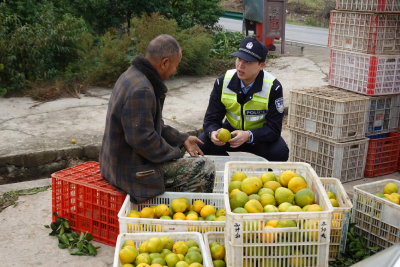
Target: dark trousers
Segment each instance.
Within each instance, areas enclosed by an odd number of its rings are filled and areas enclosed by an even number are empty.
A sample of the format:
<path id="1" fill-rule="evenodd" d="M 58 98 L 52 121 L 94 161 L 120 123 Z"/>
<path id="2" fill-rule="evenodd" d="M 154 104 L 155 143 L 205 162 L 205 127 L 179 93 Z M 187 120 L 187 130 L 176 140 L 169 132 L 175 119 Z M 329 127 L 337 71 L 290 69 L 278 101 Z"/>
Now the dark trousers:
<path id="1" fill-rule="evenodd" d="M 244 143 L 239 147 L 235 148 L 231 148 L 229 142 L 222 146 L 218 146 L 214 144 L 206 134 L 202 133 L 198 138 L 204 142 L 204 146 L 199 144 L 200 149 L 202 150 L 205 155 L 219 155 L 226 156 L 230 155 L 226 152 L 246 152 L 251 153 L 264 158 L 270 161 L 275 161 L 286 162 L 289 157 L 289 149 L 286 143 L 281 136 L 277 141 L 273 142 L 260 142 L 248 144 L 249 143 Z"/>

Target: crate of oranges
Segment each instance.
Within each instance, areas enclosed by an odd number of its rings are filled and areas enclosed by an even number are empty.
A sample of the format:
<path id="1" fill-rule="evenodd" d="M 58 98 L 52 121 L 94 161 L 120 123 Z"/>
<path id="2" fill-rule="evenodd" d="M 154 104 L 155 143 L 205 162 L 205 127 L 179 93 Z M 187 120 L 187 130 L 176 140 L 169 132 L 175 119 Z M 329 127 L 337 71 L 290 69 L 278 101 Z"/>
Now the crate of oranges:
<path id="1" fill-rule="evenodd" d="M 227 249 L 229 266 L 327 266 L 328 262 L 331 221 L 333 208 L 321 182 L 310 165 L 305 163 L 291 162 L 228 162 L 225 166 L 225 192 L 226 222 L 225 245 Z M 269 169 L 270 171 L 265 172 L 259 171 Z"/>

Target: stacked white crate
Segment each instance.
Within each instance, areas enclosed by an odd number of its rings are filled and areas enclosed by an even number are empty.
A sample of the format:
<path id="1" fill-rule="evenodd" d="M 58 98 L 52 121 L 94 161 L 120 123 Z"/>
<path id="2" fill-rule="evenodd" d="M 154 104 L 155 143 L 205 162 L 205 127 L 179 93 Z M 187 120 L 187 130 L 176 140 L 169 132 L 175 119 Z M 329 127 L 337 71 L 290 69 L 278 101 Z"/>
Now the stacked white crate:
<path id="1" fill-rule="evenodd" d="M 365 128 L 365 135 L 372 138 L 370 148 L 367 153 L 367 163 L 365 175 L 369 177 L 388 173 L 381 171 L 381 164 L 394 165 L 382 152 L 391 153 L 376 145 L 376 137 L 383 144 L 391 142 L 397 142 L 397 137 L 386 137 L 386 133 L 395 132 L 399 123 L 400 79 L 400 0 L 336 0 L 336 11 L 331 11 L 328 43 L 331 53 L 329 75 L 329 84 L 347 90 L 369 96 Z M 366 233 L 364 227 L 353 213 L 352 221 L 357 223 L 356 228 L 357 233 Z M 365 242 L 372 247 L 373 239 L 378 237 L 374 235 L 364 235 Z M 394 150 L 397 145 L 392 145 Z"/>

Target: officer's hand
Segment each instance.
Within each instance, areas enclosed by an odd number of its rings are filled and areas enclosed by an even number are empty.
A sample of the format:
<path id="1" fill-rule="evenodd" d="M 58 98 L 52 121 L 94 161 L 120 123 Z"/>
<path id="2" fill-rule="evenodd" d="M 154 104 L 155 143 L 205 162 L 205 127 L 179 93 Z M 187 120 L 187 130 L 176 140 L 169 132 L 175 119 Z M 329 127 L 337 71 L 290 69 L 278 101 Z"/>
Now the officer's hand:
<path id="1" fill-rule="evenodd" d="M 236 130 L 230 133 L 236 136 L 235 137 L 229 140 L 230 146 L 232 148 L 236 148 L 240 146 L 244 143 L 248 141 L 250 133 L 248 131 Z"/>
<path id="2" fill-rule="evenodd" d="M 219 131 L 223 128 L 218 129 L 220 130 L 214 131 L 211 133 L 211 140 L 214 144 L 218 146 L 222 146 L 226 144 L 227 143 L 225 143 L 221 141 L 217 138 Z"/>
<path id="3" fill-rule="evenodd" d="M 204 154 L 198 146 L 197 144 L 204 144 L 201 140 L 194 136 L 189 136 L 185 142 L 184 141 L 184 146 L 187 152 L 192 156 L 198 156 L 200 155 L 204 156 Z"/>

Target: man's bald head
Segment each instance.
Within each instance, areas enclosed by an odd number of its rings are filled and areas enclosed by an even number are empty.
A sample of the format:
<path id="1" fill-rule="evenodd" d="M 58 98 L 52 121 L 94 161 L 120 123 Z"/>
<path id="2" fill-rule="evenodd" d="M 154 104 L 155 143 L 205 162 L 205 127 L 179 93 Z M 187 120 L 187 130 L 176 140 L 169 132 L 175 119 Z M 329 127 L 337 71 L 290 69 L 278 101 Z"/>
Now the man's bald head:
<path id="1" fill-rule="evenodd" d="M 161 34 L 153 39 L 148 45 L 146 49 L 145 56 L 146 58 L 151 59 L 151 61 L 159 62 L 160 61 L 166 58 L 167 58 L 171 59 L 180 55 L 181 48 L 180 47 L 179 43 L 171 36 L 167 34 Z"/>

